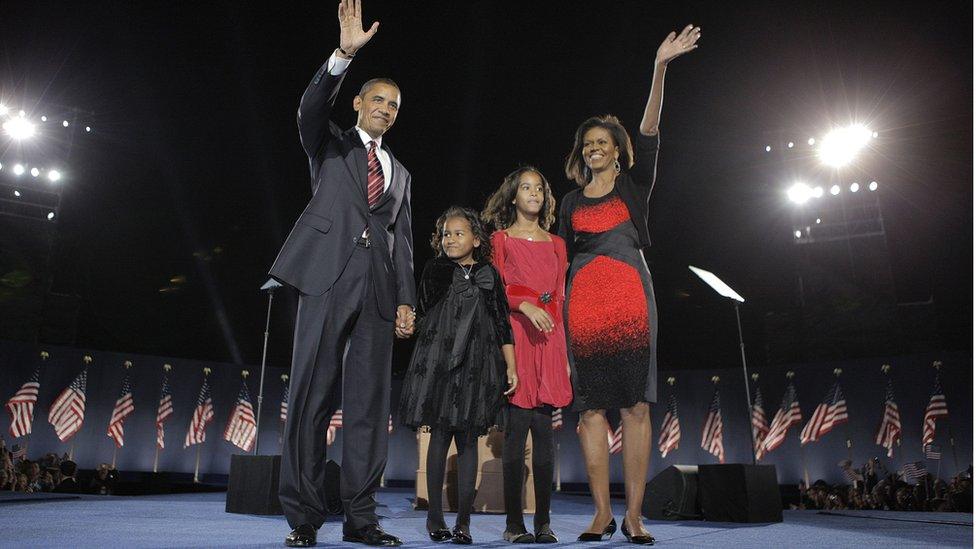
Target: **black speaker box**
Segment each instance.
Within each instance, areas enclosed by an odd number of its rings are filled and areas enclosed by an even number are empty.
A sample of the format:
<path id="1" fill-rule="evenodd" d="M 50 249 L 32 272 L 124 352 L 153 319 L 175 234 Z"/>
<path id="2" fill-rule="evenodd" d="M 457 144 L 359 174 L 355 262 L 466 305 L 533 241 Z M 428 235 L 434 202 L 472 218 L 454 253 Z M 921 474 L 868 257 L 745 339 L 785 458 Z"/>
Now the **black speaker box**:
<path id="1" fill-rule="evenodd" d="M 277 455 L 270 456 L 236 455 L 231 456 L 225 511 L 231 513 L 266 515 L 283 515 L 278 496 L 280 465 L 281 456 Z"/>
<path id="2" fill-rule="evenodd" d="M 668 520 L 701 519 L 701 509 L 698 503 L 698 466 L 692 465 L 673 465 L 656 475 L 646 486 L 642 510 L 644 516 L 652 520 Z"/>
<path id="3" fill-rule="evenodd" d="M 703 516 L 706 521 L 756 523 L 782 522 L 782 503 L 774 465 L 724 464 L 722 465 L 699 465 L 698 471 L 699 499 Z"/>

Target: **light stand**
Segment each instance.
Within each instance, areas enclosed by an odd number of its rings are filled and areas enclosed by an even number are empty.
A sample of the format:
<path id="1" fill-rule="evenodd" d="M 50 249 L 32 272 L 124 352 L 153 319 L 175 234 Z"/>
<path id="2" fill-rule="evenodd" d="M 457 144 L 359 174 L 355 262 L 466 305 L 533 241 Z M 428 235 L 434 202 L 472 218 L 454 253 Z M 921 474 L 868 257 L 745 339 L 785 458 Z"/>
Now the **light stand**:
<path id="1" fill-rule="evenodd" d="M 282 285 L 273 279 L 269 279 L 259 290 L 268 292 L 268 302 L 264 335 L 261 368 L 259 383 L 259 390 L 257 398 L 257 411 L 255 421 L 255 440 L 254 455 L 258 455 L 261 415 L 263 399 L 263 394 L 266 366 L 271 311 L 273 300 L 274 290 Z"/>
<path id="2" fill-rule="evenodd" d="M 755 434 L 751 428 L 752 420 L 752 405 L 747 368 L 744 342 L 739 307 L 746 300 L 711 272 L 689 265 L 690 270 L 721 296 L 730 300 L 735 309 L 739 340 L 740 353 L 745 386 L 746 397 L 748 416 L 747 414 L 751 442 L 750 453 L 752 457 L 752 463 L 756 465 L 755 445 L 756 447 Z"/>

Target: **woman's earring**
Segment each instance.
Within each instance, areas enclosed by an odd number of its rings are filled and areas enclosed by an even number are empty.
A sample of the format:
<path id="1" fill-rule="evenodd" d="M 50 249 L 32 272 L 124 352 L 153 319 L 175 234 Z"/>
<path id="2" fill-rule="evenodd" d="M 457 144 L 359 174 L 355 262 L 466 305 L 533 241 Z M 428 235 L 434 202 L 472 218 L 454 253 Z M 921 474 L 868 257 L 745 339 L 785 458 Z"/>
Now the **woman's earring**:
<path id="1" fill-rule="evenodd" d="M 621 167 L 620 163 L 618 159 L 615 159 L 614 162 L 614 166 L 616 173 L 620 173 L 621 171 Z"/>

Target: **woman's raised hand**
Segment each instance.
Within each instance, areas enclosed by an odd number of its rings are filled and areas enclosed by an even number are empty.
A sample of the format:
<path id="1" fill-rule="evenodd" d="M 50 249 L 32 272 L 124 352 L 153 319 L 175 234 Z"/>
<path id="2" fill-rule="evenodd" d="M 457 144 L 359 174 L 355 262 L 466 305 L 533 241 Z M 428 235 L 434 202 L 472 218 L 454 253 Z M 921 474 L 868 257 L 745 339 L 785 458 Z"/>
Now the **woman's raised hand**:
<path id="1" fill-rule="evenodd" d="M 679 56 L 689 52 L 697 48 L 697 42 L 701 35 L 701 29 L 689 23 L 679 35 L 673 31 L 669 34 L 658 48 L 656 58 L 656 62 L 661 63 L 667 63 Z"/>

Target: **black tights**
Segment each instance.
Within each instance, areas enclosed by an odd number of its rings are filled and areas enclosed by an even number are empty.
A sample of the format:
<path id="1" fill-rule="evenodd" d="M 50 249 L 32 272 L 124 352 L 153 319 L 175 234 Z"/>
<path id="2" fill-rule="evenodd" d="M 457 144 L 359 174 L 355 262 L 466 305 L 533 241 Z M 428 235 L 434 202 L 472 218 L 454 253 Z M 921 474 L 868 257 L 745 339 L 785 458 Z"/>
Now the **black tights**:
<path id="1" fill-rule="evenodd" d="M 507 517 L 507 529 L 511 532 L 525 532 L 522 509 L 522 495 L 525 478 L 524 459 L 527 433 L 531 431 L 533 444 L 532 461 L 536 506 L 534 525 L 536 532 L 550 522 L 550 504 L 554 466 L 554 439 L 551 422 L 551 409 L 547 407 L 524 409 L 508 403 L 508 423 L 506 427 L 503 452 L 503 470 L 505 506 Z"/>
<path id="2" fill-rule="evenodd" d="M 478 439 L 463 432 L 453 432 L 431 429 L 426 465 L 427 475 L 427 487 L 429 504 L 427 521 L 429 529 L 446 528 L 443 512 L 442 492 L 444 484 L 447 456 L 452 438 L 457 446 L 458 477 L 458 511 L 456 524 L 466 526 L 470 525 L 470 515 L 473 508 L 478 462 Z"/>

